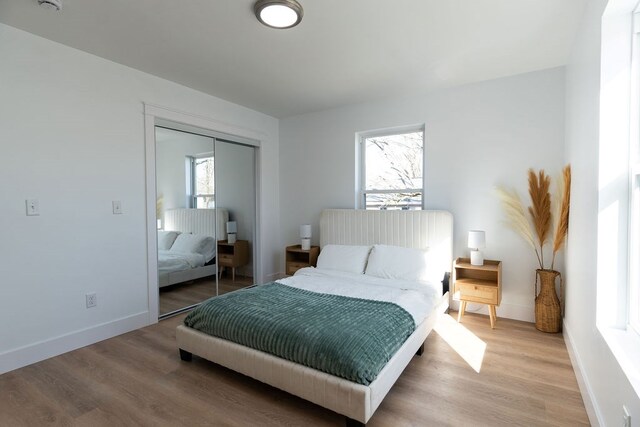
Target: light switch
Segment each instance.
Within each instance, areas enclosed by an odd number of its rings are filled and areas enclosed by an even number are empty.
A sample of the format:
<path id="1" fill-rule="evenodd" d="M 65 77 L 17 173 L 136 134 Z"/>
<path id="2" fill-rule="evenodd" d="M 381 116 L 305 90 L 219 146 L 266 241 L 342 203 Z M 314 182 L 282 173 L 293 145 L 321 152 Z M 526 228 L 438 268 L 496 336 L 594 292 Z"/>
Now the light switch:
<path id="1" fill-rule="evenodd" d="M 113 214 L 122 214 L 122 208 L 121 201 L 112 201 L 112 204 Z"/>
<path id="2" fill-rule="evenodd" d="M 27 199 L 26 202 L 26 215 L 29 216 L 36 216 L 40 215 L 39 208 L 39 203 L 38 199 Z"/>

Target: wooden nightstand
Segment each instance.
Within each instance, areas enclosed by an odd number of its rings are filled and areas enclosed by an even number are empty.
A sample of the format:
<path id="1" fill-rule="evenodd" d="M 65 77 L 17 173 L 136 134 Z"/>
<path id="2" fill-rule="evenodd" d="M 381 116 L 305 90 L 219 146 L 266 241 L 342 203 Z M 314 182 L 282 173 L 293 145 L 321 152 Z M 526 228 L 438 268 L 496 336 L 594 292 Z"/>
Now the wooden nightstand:
<path id="1" fill-rule="evenodd" d="M 249 261 L 249 244 L 247 240 L 236 240 L 236 242 L 231 244 L 226 240 L 220 240 L 217 244 L 217 260 L 220 277 L 225 267 L 230 267 L 232 270 L 232 280 L 235 281 L 235 268 L 246 265 Z"/>
<path id="2" fill-rule="evenodd" d="M 302 250 L 300 245 L 286 246 L 285 257 L 285 273 L 288 275 L 293 275 L 298 270 L 305 267 L 316 266 L 320 250 L 319 246 L 311 246 L 310 250 Z"/>
<path id="3" fill-rule="evenodd" d="M 483 266 L 475 266 L 471 264 L 469 258 L 459 258 L 455 260 L 452 274 L 452 278 L 454 287 L 454 298 L 460 300 L 460 307 L 458 315 L 458 322 L 460 321 L 466 308 L 467 302 L 487 304 L 489 308 L 491 328 L 495 328 L 496 316 L 496 306 L 500 306 L 502 289 L 501 280 L 501 275 L 502 265 L 501 261 L 491 260 L 485 260 Z"/>

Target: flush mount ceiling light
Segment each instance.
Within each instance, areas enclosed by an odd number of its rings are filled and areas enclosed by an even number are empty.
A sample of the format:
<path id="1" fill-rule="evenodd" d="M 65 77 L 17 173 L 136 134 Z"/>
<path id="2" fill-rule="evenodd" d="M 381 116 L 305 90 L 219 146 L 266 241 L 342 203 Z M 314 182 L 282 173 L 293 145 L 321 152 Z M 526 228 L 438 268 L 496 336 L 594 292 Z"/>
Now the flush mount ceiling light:
<path id="1" fill-rule="evenodd" d="M 301 22 L 303 15 L 303 10 L 301 5 L 295 0 L 258 0 L 254 6 L 254 12 L 258 20 L 265 25 L 273 28 L 282 29 L 290 28 L 295 26 Z"/>
<path id="2" fill-rule="evenodd" d="M 38 0 L 39 5 L 43 7 L 48 9 L 57 11 L 61 10 L 62 6 L 62 0 Z"/>

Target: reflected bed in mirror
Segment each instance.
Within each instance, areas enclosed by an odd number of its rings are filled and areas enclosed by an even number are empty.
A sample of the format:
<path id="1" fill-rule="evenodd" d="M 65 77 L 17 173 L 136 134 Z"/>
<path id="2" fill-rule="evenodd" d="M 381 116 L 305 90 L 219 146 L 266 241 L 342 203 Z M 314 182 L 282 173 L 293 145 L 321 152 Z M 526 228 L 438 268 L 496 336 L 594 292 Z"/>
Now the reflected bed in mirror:
<path id="1" fill-rule="evenodd" d="M 215 209 L 172 209 L 164 212 L 164 230 L 158 230 L 158 261 L 159 287 L 164 287 L 205 277 L 211 276 L 215 278 L 216 272 L 215 258 L 217 237 L 226 238 L 225 224 L 228 220 L 228 210 L 221 208 Z"/>

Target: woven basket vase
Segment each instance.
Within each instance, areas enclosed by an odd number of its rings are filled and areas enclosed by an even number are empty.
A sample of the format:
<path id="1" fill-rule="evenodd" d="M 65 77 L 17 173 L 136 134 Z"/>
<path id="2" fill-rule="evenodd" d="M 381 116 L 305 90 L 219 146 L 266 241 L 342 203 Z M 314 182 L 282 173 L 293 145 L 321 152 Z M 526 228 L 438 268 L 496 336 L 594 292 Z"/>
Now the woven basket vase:
<path id="1" fill-rule="evenodd" d="M 561 305 L 556 292 L 555 286 L 556 278 L 560 275 L 559 271 L 538 269 L 536 270 L 537 276 L 540 280 L 540 291 L 535 300 L 535 325 L 537 329 L 543 332 L 552 333 L 560 332 L 562 323 Z"/>

